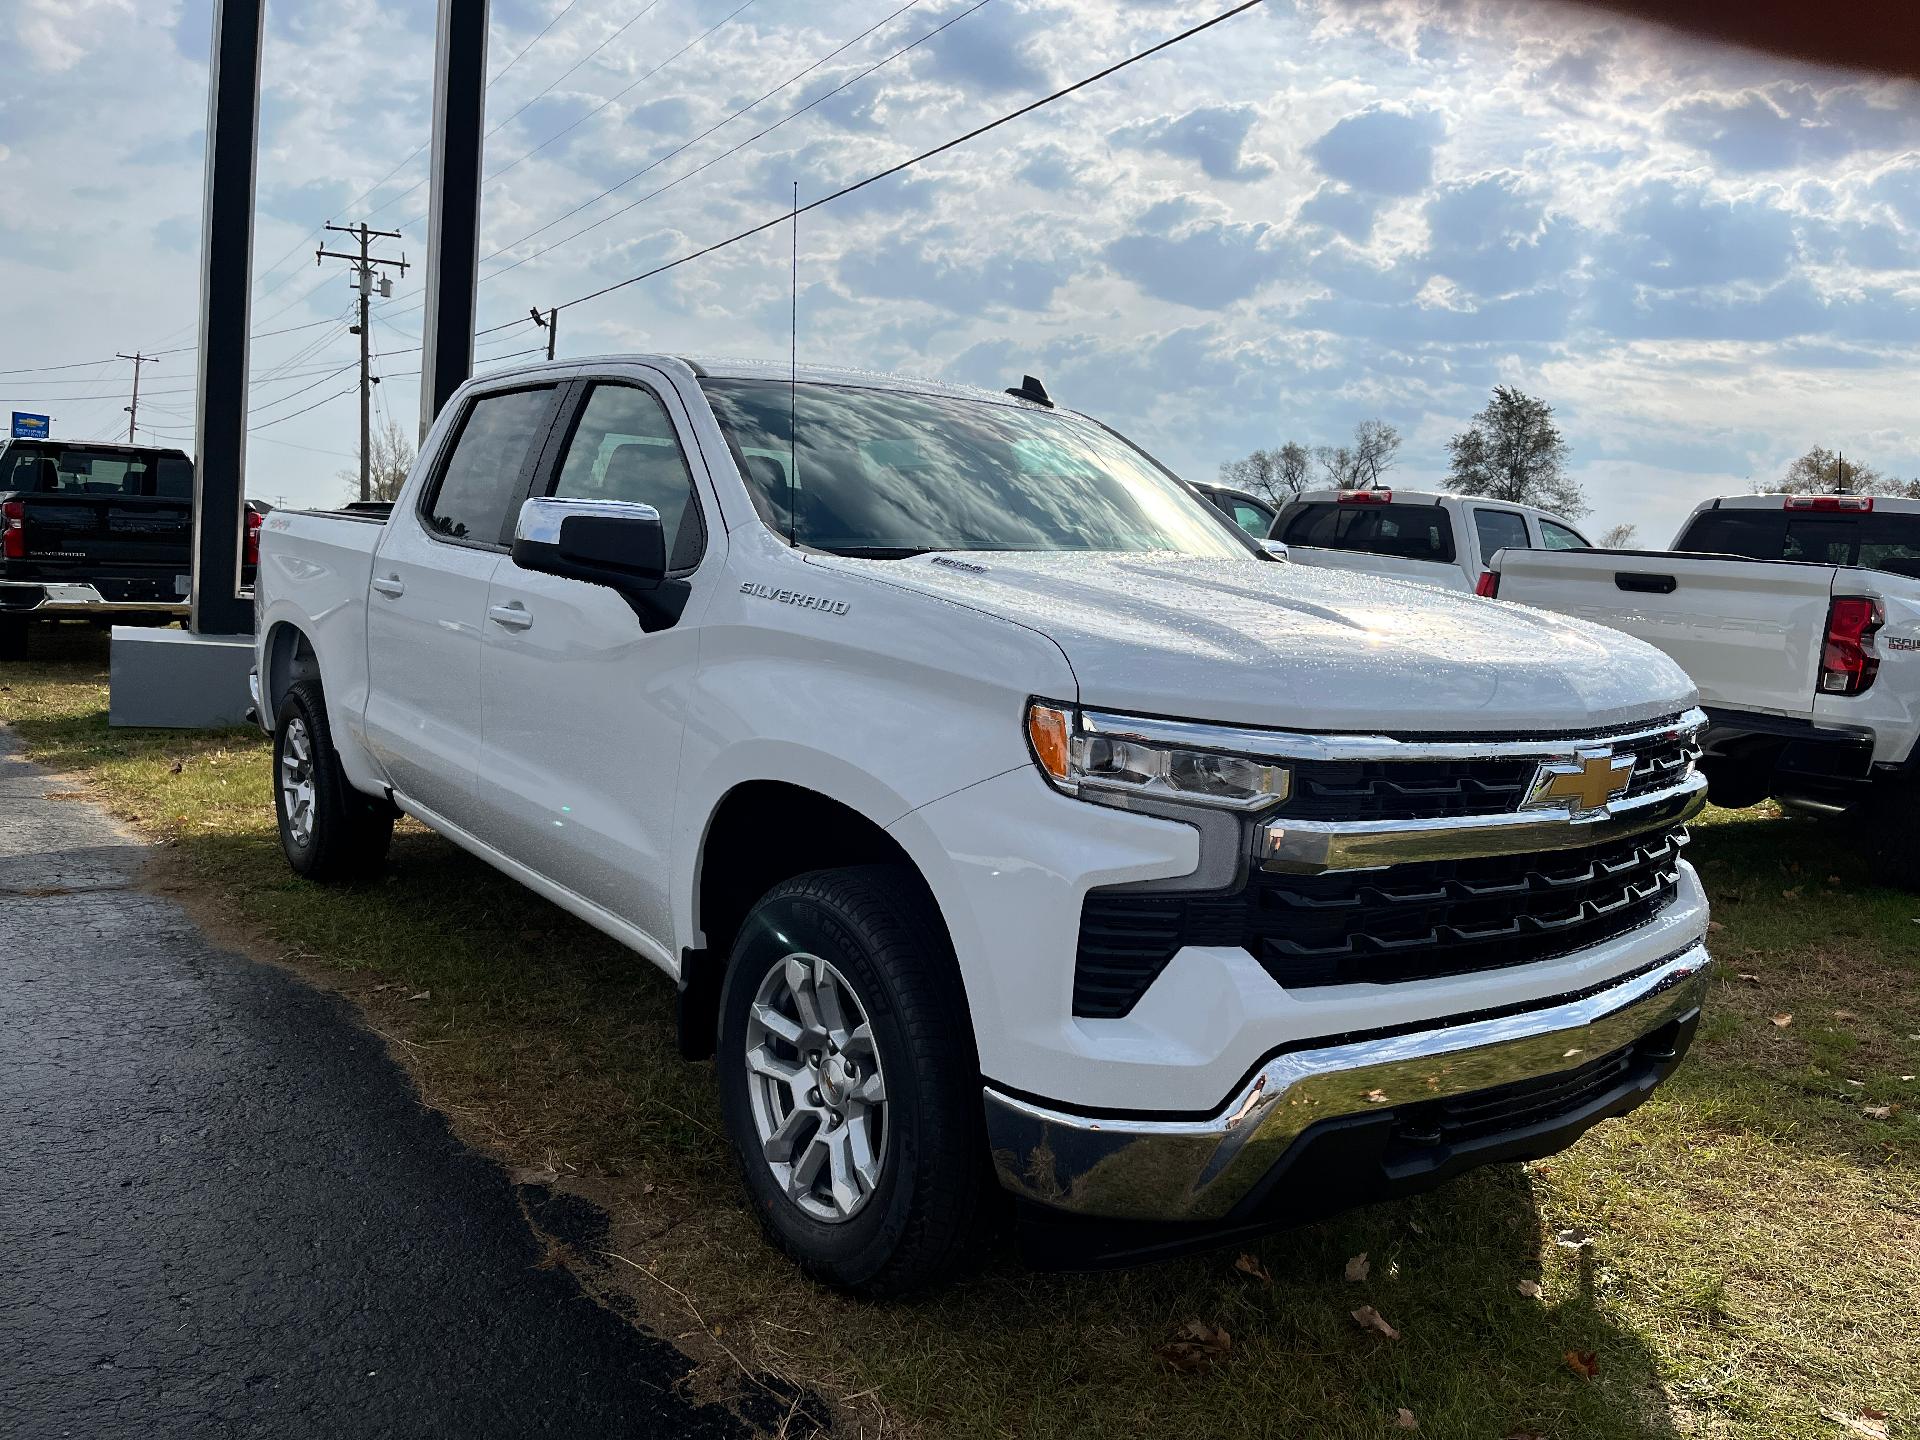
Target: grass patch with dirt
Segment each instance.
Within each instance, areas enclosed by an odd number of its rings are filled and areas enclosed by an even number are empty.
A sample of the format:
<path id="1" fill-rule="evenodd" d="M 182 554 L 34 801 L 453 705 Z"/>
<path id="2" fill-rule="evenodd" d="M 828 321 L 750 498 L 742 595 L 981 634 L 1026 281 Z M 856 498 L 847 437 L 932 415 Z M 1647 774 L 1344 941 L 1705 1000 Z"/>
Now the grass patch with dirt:
<path id="1" fill-rule="evenodd" d="M 1423 1435 L 1473 1437 L 1835 1436 L 1920 1426 L 1920 919 L 1920 898 L 1872 888 L 1830 828 L 1757 810 L 1708 814 L 1690 851 L 1716 902 L 1717 985 L 1692 1056 L 1650 1103 L 1547 1162 L 1490 1169 L 1429 1195 L 1274 1236 L 1253 1246 L 1119 1274 L 1036 1275 L 1003 1251 L 980 1273 L 914 1304 L 855 1304 L 803 1281 L 758 1238 L 722 1141 L 710 1066 L 684 1064 L 674 1050 L 671 985 L 643 962 L 418 826 L 403 825 L 383 880 L 345 892 L 299 882 L 281 861 L 268 798 L 268 746 L 258 734 L 109 730 L 104 637 L 75 630 L 0 672 L 0 714 L 39 763 L 87 780 L 90 792 L 167 847 L 154 873 L 233 943 L 287 963 L 355 998 L 433 1104 L 529 1183 L 584 1195 L 609 1212 L 606 1234 L 560 1244 L 596 1290 L 700 1357 L 705 1380 L 774 1424 L 797 1420 L 790 1385 L 827 1398 L 839 1433 L 965 1437 L 1379 1435 L 1403 1433 L 1403 1409 Z M 1162 1352 L 1194 1320 L 1231 1343 L 1193 1348 L 1198 1368 L 1177 1369 Z M 1351 1314 L 1372 1305 L 1401 1338 L 1362 1328 Z"/>

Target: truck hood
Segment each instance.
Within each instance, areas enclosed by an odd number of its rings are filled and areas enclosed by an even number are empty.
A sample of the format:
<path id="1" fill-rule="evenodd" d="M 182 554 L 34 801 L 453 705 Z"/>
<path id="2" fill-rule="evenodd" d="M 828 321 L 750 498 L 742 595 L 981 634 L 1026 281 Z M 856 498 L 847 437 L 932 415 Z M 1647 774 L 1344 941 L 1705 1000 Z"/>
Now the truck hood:
<path id="1" fill-rule="evenodd" d="M 934 554 L 892 562 L 811 555 L 812 564 L 872 578 L 1031 628 L 1051 638 L 1064 652 L 1080 686 L 1079 703 L 1101 709 L 1288 729 L 1385 732 L 1575 732 L 1667 716 L 1693 703 L 1695 687 L 1676 664 L 1651 646 L 1604 627 L 1536 610 L 1372 575 L 1293 566 L 1171 556 L 997 553 Z"/>

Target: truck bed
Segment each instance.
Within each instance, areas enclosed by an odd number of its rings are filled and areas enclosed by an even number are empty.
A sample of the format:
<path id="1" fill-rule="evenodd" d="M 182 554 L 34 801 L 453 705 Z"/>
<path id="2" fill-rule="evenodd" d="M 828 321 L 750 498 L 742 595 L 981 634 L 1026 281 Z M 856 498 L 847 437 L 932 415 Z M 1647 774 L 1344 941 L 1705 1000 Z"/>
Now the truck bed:
<path id="1" fill-rule="evenodd" d="M 1683 667 L 1698 686 L 1703 707 L 1790 718 L 1830 727 L 1873 727 L 1876 763 L 1904 760 L 1911 750 L 1915 726 L 1907 674 L 1920 633 L 1920 580 L 1864 568 L 1662 551 L 1586 550 L 1553 551 L 1507 550 L 1498 557 L 1498 598 L 1607 625 L 1657 646 Z M 1821 695 L 1818 685 L 1830 603 L 1838 595 L 1879 599 L 1887 617 L 1876 641 L 1881 664 L 1876 682 L 1861 695 Z"/>

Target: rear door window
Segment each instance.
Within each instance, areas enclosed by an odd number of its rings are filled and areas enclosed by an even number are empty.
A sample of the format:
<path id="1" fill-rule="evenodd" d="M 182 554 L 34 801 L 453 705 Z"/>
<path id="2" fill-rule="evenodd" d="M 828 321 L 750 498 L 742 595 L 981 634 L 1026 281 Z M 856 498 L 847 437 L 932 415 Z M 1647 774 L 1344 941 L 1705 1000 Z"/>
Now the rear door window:
<path id="1" fill-rule="evenodd" d="M 533 452 L 546 433 L 554 392 L 551 386 L 483 395 L 470 402 L 459 436 L 430 497 L 422 504 L 422 520 L 430 532 L 446 539 L 504 549 L 522 498 Z"/>
<path id="2" fill-rule="evenodd" d="M 1488 565 L 1499 551 L 1506 548 L 1530 548 L 1525 518 L 1522 513 L 1475 506 L 1473 512 L 1482 565 Z"/>
<path id="3" fill-rule="evenodd" d="M 1288 521 L 1282 539 L 1290 545 L 1371 553 L 1405 559 L 1449 564 L 1455 560 L 1456 551 L 1450 518 L 1441 506 L 1412 504 L 1342 504 L 1335 502 L 1306 503 Z"/>
<path id="4" fill-rule="evenodd" d="M 1246 500 L 1233 499 L 1229 501 L 1231 518 L 1252 536 L 1262 539 L 1268 535 L 1273 518 L 1272 513 L 1264 508 Z"/>
<path id="5" fill-rule="evenodd" d="M 1569 527 L 1550 520 L 1540 519 L 1539 524 L 1543 548 L 1550 550 L 1579 549 L 1591 548 L 1586 539 Z"/>

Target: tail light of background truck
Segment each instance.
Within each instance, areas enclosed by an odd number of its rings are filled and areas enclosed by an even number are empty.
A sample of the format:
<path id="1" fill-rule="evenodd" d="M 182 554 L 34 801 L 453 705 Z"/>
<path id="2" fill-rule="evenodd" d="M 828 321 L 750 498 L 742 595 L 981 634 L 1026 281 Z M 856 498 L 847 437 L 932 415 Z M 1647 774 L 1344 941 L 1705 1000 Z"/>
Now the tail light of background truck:
<path id="1" fill-rule="evenodd" d="M 257 566 L 259 558 L 260 532 L 264 517 L 259 512 L 248 510 L 245 514 L 245 529 L 243 549 L 243 564 L 249 566 Z"/>
<path id="2" fill-rule="evenodd" d="M 0 504 L 0 556 L 9 559 L 21 559 L 25 557 L 24 516 L 24 501 L 14 500 Z"/>
<path id="3" fill-rule="evenodd" d="M 1484 598 L 1497 598 L 1499 586 L 1499 577 L 1498 573 L 1489 569 L 1482 572 L 1476 583 L 1474 593 L 1478 596 Z"/>
<path id="4" fill-rule="evenodd" d="M 1884 623 L 1884 609 L 1879 601 L 1871 598 L 1835 596 L 1830 603 L 1818 685 L 1819 694 L 1851 696 L 1863 693 L 1873 684 L 1880 661 L 1871 648 L 1872 638 Z"/>

